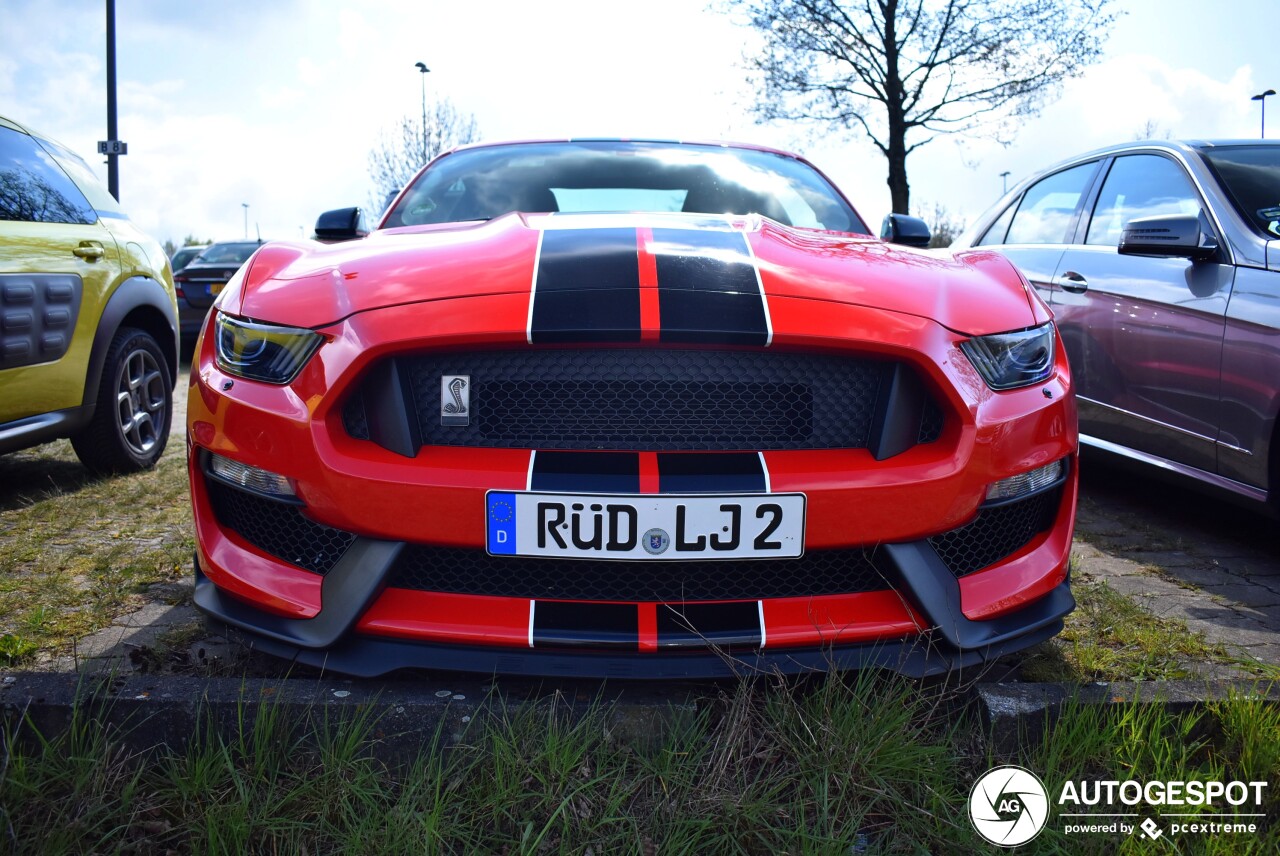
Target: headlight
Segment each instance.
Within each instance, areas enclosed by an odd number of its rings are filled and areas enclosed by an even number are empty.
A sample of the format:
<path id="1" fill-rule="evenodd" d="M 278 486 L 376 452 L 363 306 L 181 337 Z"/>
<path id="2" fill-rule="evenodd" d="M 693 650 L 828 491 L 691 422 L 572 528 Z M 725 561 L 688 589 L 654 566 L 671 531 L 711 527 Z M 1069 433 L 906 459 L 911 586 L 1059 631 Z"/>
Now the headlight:
<path id="1" fill-rule="evenodd" d="M 310 330 L 245 321 L 218 312 L 216 319 L 216 362 L 220 369 L 235 376 L 277 384 L 285 384 L 291 382 L 322 341 L 322 336 Z"/>
<path id="2" fill-rule="evenodd" d="M 961 343 L 960 347 L 989 386 L 995 390 L 1005 390 L 1034 384 L 1045 380 L 1052 374 L 1054 365 L 1054 329 L 1051 322 L 1031 329 L 972 338 Z"/>

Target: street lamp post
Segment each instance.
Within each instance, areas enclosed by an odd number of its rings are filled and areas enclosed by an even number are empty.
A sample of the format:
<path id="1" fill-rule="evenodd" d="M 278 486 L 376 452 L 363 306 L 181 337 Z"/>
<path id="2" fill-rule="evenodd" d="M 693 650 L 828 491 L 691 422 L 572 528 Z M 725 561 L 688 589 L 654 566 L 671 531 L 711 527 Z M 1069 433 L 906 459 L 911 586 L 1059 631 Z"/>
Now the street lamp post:
<path id="1" fill-rule="evenodd" d="M 427 132 L 426 113 L 425 90 L 425 76 L 431 70 L 422 62 L 420 61 L 415 64 L 421 75 L 422 87 L 422 152 L 421 161 L 424 165 L 427 160 Z"/>
<path id="2" fill-rule="evenodd" d="M 1002 194 L 1007 193 L 1007 179 L 1011 172 L 1007 170 L 999 174 L 1002 179 Z"/>
<path id="3" fill-rule="evenodd" d="M 107 99 L 107 132 L 108 140 L 113 142 L 118 140 L 117 117 L 116 76 L 115 0 L 106 0 L 106 55 Z M 107 152 L 108 178 L 108 192 L 119 202 L 119 155 L 116 149 Z"/>
<path id="4" fill-rule="evenodd" d="M 1261 108 L 1261 127 L 1260 138 L 1265 139 L 1265 99 L 1270 96 L 1276 95 L 1275 89 L 1269 89 L 1251 97 L 1251 100 L 1260 102 Z"/>
<path id="5" fill-rule="evenodd" d="M 244 210 L 244 237 L 247 241 L 248 236 L 247 227 L 247 214 L 249 207 L 249 203 L 241 203 Z"/>

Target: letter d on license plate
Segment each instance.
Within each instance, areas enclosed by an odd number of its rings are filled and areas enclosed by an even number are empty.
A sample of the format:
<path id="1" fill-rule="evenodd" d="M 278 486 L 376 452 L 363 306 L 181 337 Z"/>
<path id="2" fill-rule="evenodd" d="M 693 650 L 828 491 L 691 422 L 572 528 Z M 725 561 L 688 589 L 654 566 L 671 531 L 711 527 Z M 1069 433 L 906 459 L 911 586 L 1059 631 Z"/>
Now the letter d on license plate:
<path id="1" fill-rule="evenodd" d="M 804 549 L 805 496 L 801 494 L 699 495 L 638 496 L 634 495 L 590 495 L 491 491 L 486 495 L 487 547 L 489 554 L 570 558 L 598 558 L 628 560 L 669 560 L 800 557 Z"/>

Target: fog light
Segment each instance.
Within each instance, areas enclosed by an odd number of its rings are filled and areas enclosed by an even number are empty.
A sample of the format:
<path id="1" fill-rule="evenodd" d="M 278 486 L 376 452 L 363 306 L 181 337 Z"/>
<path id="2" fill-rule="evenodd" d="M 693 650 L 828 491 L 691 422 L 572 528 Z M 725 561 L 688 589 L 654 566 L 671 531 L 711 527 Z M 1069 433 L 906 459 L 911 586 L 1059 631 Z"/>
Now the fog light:
<path id="1" fill-rule="evenodd" d="M 297 498 L 288 479 L 284 476 L 251 466 L 214 454 L 210 454 L 210 471 L 221 480 L 264 495 L 292 499 Z"/>
<path id="2" fill-rule="evenodd" d="M 990 485 L 986 494 L 987 501 L 1012 499 L 1036 492 L 1057 482 L 1063 475 L 1065 463 L 1063 458 L 1046 466 L 998 481 Z"/>

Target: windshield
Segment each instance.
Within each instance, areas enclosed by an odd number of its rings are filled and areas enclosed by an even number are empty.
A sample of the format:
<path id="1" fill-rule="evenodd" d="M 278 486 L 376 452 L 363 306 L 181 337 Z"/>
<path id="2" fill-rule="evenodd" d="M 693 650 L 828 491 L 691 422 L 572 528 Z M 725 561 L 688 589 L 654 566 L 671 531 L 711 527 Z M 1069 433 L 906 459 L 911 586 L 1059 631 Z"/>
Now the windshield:
<path id="1" fill-rule="evenodd" d="M 865 234 L 868 228 L 824 176 L 802 161 L 774 153 L 722 146 L 604 141 L 577 142 L 516 144 L 463 150 L 441 158 L 420 175 L 383 222 L 382 228 L 489 219 L 511 212 L 691 212 L 707 214 L 761 214 L 786 225 Z"/>
<path id="2" fill-rule="evenodd" d="M 1238 213 L 1258 231 L 1270 239 L 1280 237 L 1280 146 L 1246 146 L 1216 147 L 1200 151 L 1226 191 Z"/>

